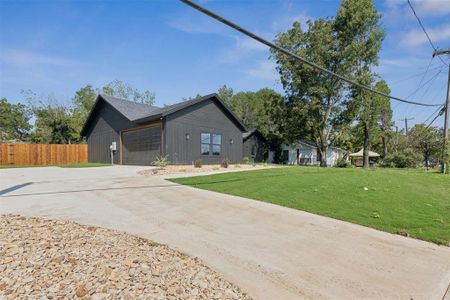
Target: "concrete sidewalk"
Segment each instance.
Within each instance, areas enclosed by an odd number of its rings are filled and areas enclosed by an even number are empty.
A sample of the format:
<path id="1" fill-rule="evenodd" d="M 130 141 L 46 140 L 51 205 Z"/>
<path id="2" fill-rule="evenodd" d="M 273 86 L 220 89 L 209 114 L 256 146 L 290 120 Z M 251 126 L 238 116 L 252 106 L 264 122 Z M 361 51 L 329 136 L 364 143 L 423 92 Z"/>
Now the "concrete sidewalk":
<path id="1" fill-rule="evenodd" d="M 1 189 L 20 186 L 0 196 L 0 213 L 11 213 L 73 220 L 82 223 L 126 231 L 163 243 L 201 259 L 257 299 L 345 298 L 370 299 L 390 298 L 412 299 L 442 299 L 450 282 L 450 248 L 382 232 L 361 226 L 261 202 L 180 186 L 166 181 L 159 177 L 142 177 L 133 174 L 133 168 L 114 167 L 110 170 L 99 168 L 79 174 L 75 171 L 65 178 L 64 172 L 45 170 L 45 178 L 39 178 L 37 169 L 0 170 Z M 21 186 L 29 181 L 34 183 Z"/>

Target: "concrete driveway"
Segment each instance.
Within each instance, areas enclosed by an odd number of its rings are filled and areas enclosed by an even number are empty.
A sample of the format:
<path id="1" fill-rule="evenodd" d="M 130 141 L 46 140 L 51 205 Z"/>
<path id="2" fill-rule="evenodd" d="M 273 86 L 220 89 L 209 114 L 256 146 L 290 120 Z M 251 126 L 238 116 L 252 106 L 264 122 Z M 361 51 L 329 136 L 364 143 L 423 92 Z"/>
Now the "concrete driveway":
<path id="1" fill-rule="evenodd" d="M 82 223 L 126 231 L 160 242 L 199 258 L 237 284 L 256 299 L 301 299 L 306 298 L 365 299 L 443 299 L 450 282 L 450 248 L 377 231 L 353 224 L 261 202 L 176 185 L 157 177 L 143 177 L 135 173 L 142 168 L 121 166 L 83 169 L 37 168 L 0 170 L 0 213 L 10 213 L 72 220 Z"/>

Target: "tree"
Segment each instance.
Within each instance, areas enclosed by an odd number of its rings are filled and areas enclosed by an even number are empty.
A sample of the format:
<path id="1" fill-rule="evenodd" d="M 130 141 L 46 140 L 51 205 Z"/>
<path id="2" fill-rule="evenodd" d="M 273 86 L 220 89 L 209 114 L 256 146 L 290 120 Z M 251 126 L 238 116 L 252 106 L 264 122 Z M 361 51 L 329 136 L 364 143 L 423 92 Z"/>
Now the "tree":
<path id="1" fill-rule="evenodd" d="M 187 101 L 196 99 L 201 97 L 203 96 L 197 93 L 196 95 L 192 97 L 193 96 L 189 97 L 184 97 L 183 96 L 182 101 Z"/>
<path id="2" fill-rule="evenodd" d="M 360 68 L 376 64 L 383 34 L 379 24 L 380 15 L 376 11 L 371 0 L 344 0 L 335 18 L 319 19 L 307 22 L 307 29 L 303 30 L 298 22 L 294 22 L 291 29 L 278 35 L 275 43 L 321 66 L 334 72 L 345 76 L 354 77 Z M 289 109 L 289 127 L 293 133 L 288 137 L 292 141 L 307 137 L 316 143 L 321 158 L 320 165 L 326 167 L 326 153 L 331 141 L 339 134 L 339 128 L 351 122 L 354 115 L 350 114 L 348 108 L 353 98 L 345 96 L 348 87 L 342 81 L 303 64 L 276 50 L 271 51 L 276 62 L 281 81 L 287 96 L 287 105 Z"/>
<path id="3" fill-rule="evenodd" d="M 392 142 L 392 134 L 393 136 L 392 128 L 394 123 L 392 119 L 393 114 L 389 98 L 384 97 L 381 99 L 381 105 L 380 118 L 379 122 L 381 133 L 381 137 L 383 149 L 383 157 L 386 157 L 389 151 L 389 146 Z M 387 86 L 384 92 L 390 95 L 390 90 Z M 383 91 L 383 88 L 380 89 Z"/>
<path id="4" fill-rule="evenodd" d="M 94 105 L 97 96 L 97 92 L 91 85 L 87 85 L 77 91 L 76 91 L 75 95 L 72 100 L 72 120 L 73 126 L 76 132 L 80 133 L 83 126 L 86 121 L 88 116 Z M 78 140 L 83 139 L 79 135 Z"/>
<path id="5" fill-rule="evenodd" d="M 150 105 L 154 104 L 155 97 L 154 93 L 147 90 L 143 91 L 142 92 L 134 88 L 129 84 L 116 79 L 106 85 L 102 88 L 102 92 L 107 95 L 116 97 L 136 102 Z"/>
<path id="6" fill-rule="evenodd" d="M 438 161 L 442 152 L 442 135 L 440 131 L 433 127 L 427 127 L 423 124 L 417 124 L 409 131 L 408 139 L 413 148 L 421 152 L 423 156 L 423 160 L 425 164 L 427 171 L 429 167 L 429 163 L 433 160 L 436 162 Z"/>
<path id="7" fill-rule="evenodd" d="M 31 116 L 30 110 L 24 105 L 20 103 L 16 104 L 9 103 L 6 98 L 0 98 L 0 141 L 11 140 L 13 139 L 24 140 L 28 137 L 31 126 L 29 123 Z"/>
<path id="8" fill-rule="evenodd" d="M 217 93 L 219 97 L 224 103 L 228 104 L 231 100 L 233 96 L 233 89 L 224 85 L 218 89 Z"/>
<path id="9" fill-rule="evenodd" d="M 268 149 L 276 151 L 283 141 L 285 129 L 284 124 L 286 112 L 286 107 L 282 96 L 273 90 L 268 88 L 258 90 L 257 92 L 240 92 L 234 95 L 228 102 L 228 104 L 232 110 L 241 120 L 248 129 L 255 128 L 266 138 Z"/>
<path id="10" fill-rule="evenodd" d="M 257 92 L 239 92 L 232 97 L 228 104 L 233 111 L 241 120 L 247 128 L 257 128 L 266 138 L 270 134 L 280 134 L 279 126 L 280 122 L 278 117 L 273 117 L 283 112 L 284 114 L 284 104 L 282 96 L 273 90 L 266 88 L 258 90 Z"/>
<path id="11" fill-rule="evenodd" d="M 73 123 L 69 109 L 59 104 L 48 104 L 46 105 L 42 105 L 34 108 L 34 112 L 36 119 L 35 124 L 35 128 L 31 136 L 32 141 L 38 143 L 64 144 L 68 144 L 76 142 L 79 142 L 79 132 L 74 128 Z"/>
<path id="12" fill-rule="evenodd" d="M 363 166 L 368 169 L 369 165 L 369 151 L 371 139 L 376 133 L 380 133 L 380 129 L 379 125 L 381 120 L 381 112 L 390 110 L 390 102 L 386 101 L 386 97 L 365 91 L 360 88 L 353 88 L 351 94 L 353 100 L 352 104 L 357 108 L 356 117 L 359 123 L 358 125 L 362 128 L 364 134 L 363 141 Z M 374 76 L 369 73 L 366 68 L 364 75 L 359 73 L 358 77 L 360 83 L 371 86 Z M 379 80 L 373 87 L 377 91 L 389 94 L 390 92 L 386 82 L 383 80 Z M 383 117 L 386 118 L 385 114 Z"/>

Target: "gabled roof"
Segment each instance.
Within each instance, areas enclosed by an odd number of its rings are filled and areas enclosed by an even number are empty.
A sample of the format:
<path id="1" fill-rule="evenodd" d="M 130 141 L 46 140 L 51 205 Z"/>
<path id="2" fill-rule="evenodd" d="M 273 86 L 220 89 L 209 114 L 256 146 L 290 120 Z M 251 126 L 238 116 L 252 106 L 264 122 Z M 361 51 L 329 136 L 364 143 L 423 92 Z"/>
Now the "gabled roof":
<path id="1" fill-rule="evenodd" d="M 93 117 L 93 113 L 99 101 L 104 101 L 108 103 L 121 114 L 130 121 L 136 124 L 144 123 L 165 117 L 171 114 L 191 106 L 207 100 L 212 99 L 231 117 L 242 131 L 246 131 L 245 127 L 239 119 L 223 101 L 221 101 L 217 94 L 213 93 L 205 96 L 163 107 L 150 106 L 150 105 L 138 103 L 101 94 L 97 98 L 92 110 L 89 115 L 81 132 L 81 136 L 85 136 L 88 126 L 88 125 Z"/>
<path id="2" fill-rule="evenodd" d="M 98 96 L 102 98 L 128 119 L 132 121 L 139 119 L 150 114 L 154 113 L 154 111 L 159 109 L 158 107 L 145 104 L 141 103 L 134 102 L 102 94 Z"/>
<path id="3" fill-rule="evenodd" d="M 214 99 L 218 105 L 235 121 L 238 126 L 243 131 L 247 130 L 240 120 L 232 111 L 219 97 L 216 93 L 212 93 L 205 96 L 200 97 L 171 105 L 155 110 L 149 115 L 140 119 L 134 121 L 138 123 L 141 123 L 157 119 L 158 118 L 165 117 L 176 112 L 207 100 Z"/>
<path id="4" fill-rule="evenodd" d="M 253 128 L 249 130 L 248 131 L 243 133 L 243 139 L 244 141 L 251 137 L 251 136 L 255 134 L 259 136 L 261 139 L 265 141 L 266 140 L 262 134 L 255 128 Z"/>

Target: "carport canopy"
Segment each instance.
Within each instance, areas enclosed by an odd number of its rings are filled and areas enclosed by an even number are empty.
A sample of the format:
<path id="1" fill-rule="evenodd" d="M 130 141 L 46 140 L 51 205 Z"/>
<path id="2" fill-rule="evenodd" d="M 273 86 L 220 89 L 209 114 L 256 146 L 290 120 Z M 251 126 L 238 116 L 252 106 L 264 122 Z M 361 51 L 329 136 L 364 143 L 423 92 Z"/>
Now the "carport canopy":
<path id="1" fill-rule="evenodd" d="M 353 153 L 349 154 L 350 157 L 363 157 L 363 149 L 360 150 L 360 151 Z M 375 152 L 369 151 L 369 157 L 380 157 L 380 154 L 379 154 Z"/>

